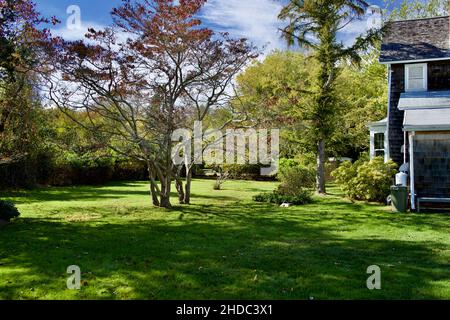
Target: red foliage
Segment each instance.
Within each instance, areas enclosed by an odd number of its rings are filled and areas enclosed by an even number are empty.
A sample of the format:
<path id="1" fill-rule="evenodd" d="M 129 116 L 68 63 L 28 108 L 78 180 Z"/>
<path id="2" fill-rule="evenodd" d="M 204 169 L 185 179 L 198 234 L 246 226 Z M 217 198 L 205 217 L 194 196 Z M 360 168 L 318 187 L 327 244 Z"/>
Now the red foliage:
<path id="1" fill-rule="evenodd" d="M 96 81 L 109 81 L 109 93 L 123 95 L 148 89 L 159 90 L 162 82 L 171 84 L 171 97 L 174 101 L 186 92 L 188 86 L 197 83 L 211 81 L 224 81 L 238 72 L 248 61 L 256 56 L 246 39 L 231 39 L 227 33 L 215 34 L 211 29 L 205 28 L 197 17 L 206 0 L 182 0 L 177 3 L 172 0 L 144 0 L 140 1 L 124 0 L 122 5 L 112 10 L 113 26 L 102 30 L 89 29 L 86 38 L 90 41 L 66 42 L 64 57 L 58 56 L 56 63 L 61 65 L 67 79 L 84 81 L 88 77 Z"/>
<path id="2" fill-rule="evenodd" d="M 39 63 L 43 52 L 49 52 L 60 40 L 52 38 L 49 30 L 41 25 L 50 23 L 57 24 L 59 21 L 54 17 L 47 19 L 41 16 L 36 10 L 36 6 L 34 2 L 30 0 L 0 0 L 0 77 L 3 68 L 11 77 L 14 72 L 25 72 L 35 67 L 41 67 L 43 63 Z"/>
<path id="3" fill-rule="evenodd" d="M 230 85 L 234 78 L 251 59 L 255 57 L 254 48 L 244 39 L 231 39 L 228 34 L 217 34 L 202 25 L 198 17 L 205 0 L 144 0 L 138 1 L 124 0 L 122 5 L 112 11 L 113 26 L 102 30 L 89 29 L 86 41 L 64 42 L 63 50 L 52 62 L 60 75 L 51 80 L 49 94 L 53 102 L 62 110 L 86 110 L 91 120 L 98 115 L 99 121 L 93 121 L 90 130 L 103 133 L 117 142 L 109 146 L 119 153 L 134 157 L 148 164 L 151 183 L 153 204 L 170 208 L 170 191 L 172 178 L 176 175 L 171 157 L 172 146 L 171 135 L 176 128 L 185 128 L 190 120 L 202 120 L 211 108 L 223 106 L 228 102 Z M 160 182 L 160 191 L 156 192 L 157 187 L 154 181 L 156 176 Z M 189 202 L 189 195 L 184 201 Z"/>

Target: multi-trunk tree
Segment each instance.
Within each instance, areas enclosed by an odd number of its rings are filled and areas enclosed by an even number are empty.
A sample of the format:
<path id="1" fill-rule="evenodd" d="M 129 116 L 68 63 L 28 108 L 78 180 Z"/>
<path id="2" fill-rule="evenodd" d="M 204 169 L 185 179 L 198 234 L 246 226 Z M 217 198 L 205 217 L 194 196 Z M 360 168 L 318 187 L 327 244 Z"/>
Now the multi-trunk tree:
<path id="1" fill-rule="evenodd" d="M 177 181 L 177 190 L 180 194 L 180 203 L 190 203 L 190 165 L 186 165 L 188 179 L 185 189 L 179 180 L 180 169 L 172 161 L 173 146 L 172 134 L 176 129 L 185 128 L 196 120 L 203 120 L 210 110 L 225 104 L 233 79 L 254 56 L 252 46 L 244 39 L 233 40 L 226 34 L 218 34 L 203 26 L 197 17 L 206 0 L 151 0 L 135 1 L 125 0 L 121 6 L 112 11 L 113 25 L 103 30 L 89 30 L 86 41 L 66 42 L 60 51 L 55 53 L 53 77 L 47 77 L 50 100 L 63 111 L 84 110 L 89 117 L 90 123 L 83 126 L 112 142 L 109 146 L 119 153 L 144 161 L 148 167 L 151 194 L 154 205 L 170 208 L 171 181 Z"/>

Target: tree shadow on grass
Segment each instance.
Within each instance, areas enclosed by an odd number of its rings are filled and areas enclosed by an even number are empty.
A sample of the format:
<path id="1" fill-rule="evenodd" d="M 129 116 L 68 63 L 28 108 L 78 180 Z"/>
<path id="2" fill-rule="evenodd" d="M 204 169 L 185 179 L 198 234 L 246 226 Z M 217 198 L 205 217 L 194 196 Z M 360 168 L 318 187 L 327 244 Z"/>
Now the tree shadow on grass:
<path id="1" fill-rule="evenodd" d="M 106 184 L 105 186 L 84 186 L 62 187 L 56 187 L 15 191 L 5 191 L 1 193 L 3 198 L 13 198 L 16 204 L 26 204 L 47 201 L 97 201 L 101 200 L 126 198 L 132 196 L 146 196 L 150 197 L 149 191 L 145 190 L 137 190 L 132 187 L 142 187 L 146 185 L 142 183 L 122 182 Z M 214 199 L 220 201 L 228 201 L 235 200 L 235 198 L 227 196 L 222 196 L 218 192 L 209 195 L 201 194 L 191 194 L 192 199 Z M 178 196 L 174 187 L 171 193 L 172 200 L 174 203 Z M 129 187 L 126 189 L 121 190 L 113 188 L 121 188 L 123 187 Z"/>
<path id="2" fill-rule="evenodd" d="M 389 213 L 385 211 L 383 206 L 364 207 L 362 204 L 354 204 L 336 200 L 326 205 L 331 204 L 330 208 L 325 210 L 322 204 L 316 202 L 308 205 L 298 206 L 286 209 L 280 208 L 276 205 L 251 202 L 244 203 L 240 202 L 230 203 L 222 207 L 209 205 L 183 206 L 177 207 L 177 211 L 183 212 L 183 216 L 190 216 L 195 217 L 200 221 L 206 217 L 218 217 L 222 219 L 231 220 L 238 224 L 242 223 L 254 225 L 271 225 L 273 221 L 295 224 L 300 224 L 307 223 L 313 225 L 328 221 L 328 226 L 321 225 L 320 229 L 331 233 L 344 230 L 351 231 L 371 224 L 376 227 L 384 226 L 401 230 L 407 227 L 409 231 L 430 231 L 446 233 L 450 225 L 447 215 L 435 215 L 431 220 L 429 216 L 422 214 L 399 214 Z"/>
<path id="3" fill-rule="evenodd" d="M 194 199 L 194 201 L 198 199 L 211 199 L 217 201 L 234 201 L 237 199 L 234 197 L 228 196 L 224 196 L 219 193 L 220 192 L 214 191 L 215 192 L 208 195 L 202 194 L 191 194 L 191 199 Z"/>
<path id="4" fill-rule="evenodd" d="M 14 203 L 19 204 L 32 203 L 46 201 L 96 201 L 104 199 L 118 199 L 136 195 L 149 196 L 149 192 L 130 189 L 118 190 L 111 189 L 109 186 L 76 186 L 72 187 L 57 187 L 18 191 L 14 191 L 2 192 L 2 197 L 7 198 L 14 198 Z M 114 184 L 114 187 L 127 186 L 124 184 Z"/>
<path id="5" fill-rule="evenodd" d="M 192 220 L 173 222 L 158 220 L 112 224 L 63 223 L 58 220 L 22 219 L 0 231 L 0 242 L 7 245 L 0 247 L 0 298 L 9 299 L 41 297 L 60 297 L 106 299 L 127 298 L 150 299 L 307 299 L 312 296 L 317 299 L 430 299 L 437 298 L 433 285 L 435 281 L 449 280 L 449 267 L 433 250 L 443 247 L 442 243 L 341 238 L 331 233 L 329 229 L 312 224 L 295 223 L 288 219 L 255 219 L 231 210 L 229 220 L 218 223 Z M 67 266 L 74 264 L 80 266 L 88 285 L 71 296 L 65 288 Z M 379 265 L 382 270 L 382 291 L 369 291 L 366 287 L 366 268 L 371 265 Z M 198 214 L 220 215 L 220 208 L 208 211 L 205 207 Z M 10 271 L 2 274 L 2 269 Z"/>

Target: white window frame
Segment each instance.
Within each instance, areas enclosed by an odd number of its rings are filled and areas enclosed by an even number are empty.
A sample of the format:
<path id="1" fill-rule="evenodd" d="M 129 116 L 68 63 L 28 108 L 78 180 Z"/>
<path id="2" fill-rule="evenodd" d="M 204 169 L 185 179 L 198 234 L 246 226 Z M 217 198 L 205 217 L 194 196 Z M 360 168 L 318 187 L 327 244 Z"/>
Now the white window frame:
<path id="1" fill-rule="evenodd" d="M 375 132 L 374 135 L 374 157 L 375 157 L 377 152 L 383 152 L 383 157 L 385 156 L 386 150 L 385 144 L 386 136 L 385 132 Z M 376 136 L 379 135 L 383 135 L 383 148 L 381 149 L 377 149 L 376 146 Z"/>
<path id="2" fill-rule="evenodd" d="M 428 68 L 427 63 L 422 63 L 418 64 L 406 64 L 405 67 L 405 91 L 408 92 L 420 92 L 427 91 L 428 89 Z M 409 86 L 409 69 L 413 67 L 423 67 L 423 87 L 420 89 L 410 89 Z"/>
<path id="3" fill-rule="evenodd" d="M 376 152 L 380 151 L 384 151 L 384 156 L 385 162 L 388 162 L 390 157 L 389 150 L 389 140 L 388 133 L 385 127 L 372 127 L 370 131 L 370 157 L 371 159 L 375 158 L 376 154 Z M 384 149 L 375 149 L 375 135 L 378 134 L 384 134 Z"/>

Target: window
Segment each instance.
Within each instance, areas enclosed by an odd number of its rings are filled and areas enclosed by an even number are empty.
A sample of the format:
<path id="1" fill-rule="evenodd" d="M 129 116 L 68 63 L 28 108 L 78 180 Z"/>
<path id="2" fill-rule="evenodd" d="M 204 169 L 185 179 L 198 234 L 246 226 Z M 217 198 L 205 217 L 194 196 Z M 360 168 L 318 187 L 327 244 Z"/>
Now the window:
<path id="1" fill-rule="evenodd" d="M 379 157 L 379 156 L 384 157 L 386 163 L 389 159 L 390 154 L 389 149 L 389 145 L 387 129 L 388 120 L 387 118 L 380 121 L 371 123 L 369 126 L 370 132 L 370 158 Z"/>
<path id="2" fill-rule="evenodd" d="M 374 152 L 376 157 L 381 156 L 383 156 L 384 158 L 385 152 L 385 134 L 383 133 L 375 133 L 374 138 Z"/>
<path id="3" fill-rule="evenodd" d="M 427 91 L 427 64 L 411 64 L 409 65 L 405 65 L 405 78 L 406 90 L 407 92 L 416 91 Z"/>

